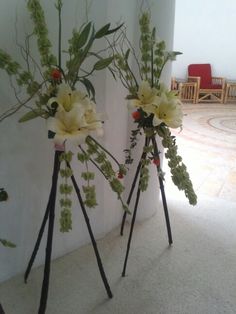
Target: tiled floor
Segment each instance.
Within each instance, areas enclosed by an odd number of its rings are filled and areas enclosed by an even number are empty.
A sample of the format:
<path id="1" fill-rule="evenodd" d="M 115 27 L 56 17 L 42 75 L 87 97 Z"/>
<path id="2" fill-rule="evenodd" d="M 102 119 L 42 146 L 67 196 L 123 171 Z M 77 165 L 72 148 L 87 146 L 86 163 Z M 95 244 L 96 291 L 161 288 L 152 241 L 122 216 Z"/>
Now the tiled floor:
<path id="1" fill-rule="evenodd" d="M 183 109 L 185 115 L 183 121 L 183 128 L 182 132 L 175 130 L 171 132 L 176 136 L 179 149 L 179 153 L 183 158 L 184 163 L 186 164 L 196 192 L 199 195 L 203 194 L 210 197 L 215 197 L 236 202 L 236 104 L 184 104 Z M 174 193 L 179 193 L 171 181 L 166 164 L 164 166 L 166 173 L 166 188 L 171 190 Z"/>

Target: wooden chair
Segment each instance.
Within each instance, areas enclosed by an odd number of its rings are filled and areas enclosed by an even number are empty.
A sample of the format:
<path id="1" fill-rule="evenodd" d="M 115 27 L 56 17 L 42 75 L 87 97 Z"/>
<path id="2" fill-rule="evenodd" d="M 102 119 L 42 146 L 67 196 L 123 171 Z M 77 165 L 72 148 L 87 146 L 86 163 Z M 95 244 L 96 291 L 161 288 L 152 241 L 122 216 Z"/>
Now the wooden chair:
<path id="1" fill-rule="evenodd" d="M 196 103 L 197 99 L 197 95 L 198 87 L 197 82 L 186 82 L 185 80 L 173 78 L 171 80 L 171 90 L 174 90 L 178 94 L 181 101 L 186 102 L 191 102 Z"/>
<path id="2" fill-rule="evenodd" d="M 225 94 L 224 103 L 232 102 L 236 103 L 236 81 L 227 81 L 226 83 Z"/>
<path id="3" fill-rule="evenodd" d="M 213 77 L 211 73 L 211 65 L 209 64 L 190 64 L 188 67 L 188 81 L 195 82 L 197 83 L 197 93 L 196 102 L 218 102 L 223 103 L 224 101 L 225 83 L 225 79 L 222 77 Z"/>

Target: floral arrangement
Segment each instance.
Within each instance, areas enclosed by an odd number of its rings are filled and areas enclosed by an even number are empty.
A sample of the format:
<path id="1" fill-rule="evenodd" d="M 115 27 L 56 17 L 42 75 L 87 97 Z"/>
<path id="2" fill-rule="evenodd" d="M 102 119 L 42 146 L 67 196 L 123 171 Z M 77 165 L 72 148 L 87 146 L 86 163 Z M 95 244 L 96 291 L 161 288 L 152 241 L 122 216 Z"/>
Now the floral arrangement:
<path id="1" fill-rule="evenodd" d="M 179 189 L 184 191 L 189 203 L 193 205 L 197 204 L 197 197 L 195 193 L 186 167 L 178 153 L 175 136 L 171 134 L 170 128 L 181 128 L 183 115 L 181 106 L 181 102 L 174 92 L 171 91 L 160 82 L 160 77 L 165 66 L 168 61 L 173 61 L 180 52 L 169 52 L 165 50 L 165 42 L 161 40 L 157 40 L 156 29 L 150 27 L 150 14 L 146 12 L 141 14 L 139 21 L 140 29 L 140 57 L 126 36 L 125 30 L 121 30 L 121 34 L 119 34 L 120 45 L 113 48 L 115 57 L 113 63 L 123 85 L 128 91 L 127 99 L 129 108 L 132 110 L 132 116 L 137 127 L 131 134 L 130 141 L 130 148 L 126 150 L 126 164 L 130 164 L 133 162 L 132 153 L 132 149 L 137 145 L 138 137 L 144 133 L 147 139 L 144 149 L 145 153 L 149 154 L 149 158 L 142 161 L 141 177 L 140 186 L 141 191 L 147 190 L 149 174 L 148 166 L 152 161 L 157 167 L 159 175 L 164 180 L 164 174 L 161 169 L 160 164 L 160 153 L 151 140 L 153 137 L 158 136 L 162 139 L 162 144 L 166 151 L 165 156 L 168 160 L 173 182 Z M 134 61 L 135 66 L 131 65 Z"/>
<path id="2" fill-rule="evenodd" d="M 58 23 L 59 27 L 58 38 L 58 53 L 57 58 L 51 51 L 52 45 L 49 39 L 44 13 L 39 0 L 27 0 L 27 7 L 34 25 L 33 33 L 26 36 L 25 45 L 17 44 L 21 52 L 25 65 L 23 66 L 17 62 L 6 52 L 0 49 L 0 67 L 9 75 L 18 104 L 0 115 L 0 122 L 25 107 L 27 111 L 18 122 L 25 122 L 37 118 L 42 118 L 46 120 L 48 132 L 48 137 L 54 141 L 56 150 L 64 150 L 60 157 L 64 167 L 60 171 L 63 182 L 60 186 L 61 200 L 60 198 L 61 212 L 60 224 L 62 233 L 72 229 L 71 207 L 72 203 L 70 196 L 72 192 L 72 186 L 68 184 L 68 178 L 72 175 L 72 171 L 68 165 L 74 154 L 65 148 L 68 141 L 73 142 L 78 150 L 77 158 L 80 163 L 84 165 L 85 169 L 82 173 L 84 198 L 84 204 L 89 208 L 97 206 L 95 186 L 93 182 L 95 174 L 89 170 L 89 162 L 96 166 L 108 182 L 111 188 L 117 195 L 125 211 L 128 209 L 121 196 L 124 188 L 119 179 L 126 173 L 126 168 L 94 138 L 94 135 L 101 136 L 103 132 L 104 115 L 97 112 L 95 100 L 95 89 L 90 79 L 92 74 L 107 68 L 112 72 L 110 65 L 115 57 L 111 54 L 109 57 L 109 47 L 98 51 L 94 51 L 94 43 L 116 32 L 121 26 L 113 28 L 108 23 L 96 31 L 93 22 L 84 23 L 78 30 L 74 29 L 71 37 L 68 41 L 68 48 L 64 51 L 61 46 L 62 28 L 61 14 L 62 10 L 62 0 L 56 0 L 55 6 L 58 13 Z M 31 53 L 31 42 L 35 37 L 40 57 L 40 62 Z M 67 61 L 63 63 L 62 53 L 66 53 Z M 90 65 L 90 69 L 84 66 L 85 62 Z M 112 169 L 115 162 L 116 169 Z M 23 99 L 19 98 L 23 94 Z"/>

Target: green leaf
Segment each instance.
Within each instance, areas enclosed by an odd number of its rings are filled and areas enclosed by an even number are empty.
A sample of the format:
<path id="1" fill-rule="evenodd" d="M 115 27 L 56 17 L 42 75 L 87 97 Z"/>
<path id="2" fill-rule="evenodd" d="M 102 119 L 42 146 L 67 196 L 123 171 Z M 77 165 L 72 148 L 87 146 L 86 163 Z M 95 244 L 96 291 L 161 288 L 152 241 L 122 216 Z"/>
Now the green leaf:
<path id="1" fill-rule="evenodd" d="M 86 79 L 88 78 L 85 78 L 81 79 L 81 81 L 84 85 L 85 86 L 87 91 L 90 97 L 92 94 L 92 100 L 95 101 L 95 89 L 93 85 L 90 80 Z"/>
<path id="2" fill-rule="evenodd" d="M 79 49 L 84 46 L 88 39 L 91 28 L 92 23 L 90 21 L 84 28 L 80 35 L 79 34 L 79 39 L 78 37 L 76 45 L 77 49 Z"/>
<path id="3" fill-rule="evenodd" d="M 169 51 L 171 52 L 167 52 L 167 56 L 168 60 L 174 61 L 175 59 L 176 61 L 176 56 L 179 55 L 183 54 L 181 53 L 183 52 L 173 51 Z"/>
<path id="4" fill-rule="evenodd" d="M 97 39 L 102 37 L 106 35 L 109 29 L 110 25 L 110 23 L 107 24 L 100 29 L 96 32 L 95 37 Z"/>
<path id="5" fill-rule="evenodd" d="M 25 122 L 33 119 L 43 115 L 45 112 L 45 111 L 38 109 L 33 110 L 35 111 L 30 111 L 28 112 L 23 116 L 19 119 L 19 122 Z"/>
<path id="6" fill-rule="evenodd" d="M 108 31 L 106 34 L 107 35 L 111 34 L 115 32 L 121 28 L 124 24 L 123 22 L 122 24 L 115 28 Z"/>
<path id="7" fill-rule="evenodd" d="M 109 57 L 109 58 L 102 59 L 96 62 L 94 66 L 94 69 L 98 71 L 103 69 L 109 66 L 112 61 L 113 61 L 113 57 Z"/>
<path id="8" fill-rule="evenodd" d="M 15 248 L 17 246 L 15 244 L 11 242 L 4 239 L 0 239 L 0 244 L 1 242 L 3 246 L 11 248 Z"/>
<path id="9" fill-rule="evenodd" d="M 130 52 L 130 48 L 129 50 L 128 48 L 125 54 L 125 59 L 128 60 Z"/>

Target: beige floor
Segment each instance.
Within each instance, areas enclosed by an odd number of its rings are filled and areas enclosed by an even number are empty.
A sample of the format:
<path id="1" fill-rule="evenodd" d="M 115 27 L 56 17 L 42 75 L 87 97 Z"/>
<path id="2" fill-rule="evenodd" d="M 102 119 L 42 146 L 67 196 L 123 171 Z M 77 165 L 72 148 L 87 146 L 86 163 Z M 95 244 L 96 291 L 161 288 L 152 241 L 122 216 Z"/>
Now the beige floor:
<path id="1" fill-rule="evenodd" d="M 231 201 L 236 201 L 236 104 L 184 104 L 184 110 L 183 129 L 181 133 L 175 132 L 176 137 L 179 148 L 179 152 L 188 168 L 192 180 L 196 191 L 199 196 L 204 195 L 211 197 L 215 197 Z M 169 188 L 175 193 L 175 189 L 170 182 L 169 176 L 167 176 L 167 183 Z M 168 173 L 166 165 L 165 168 Z"/>

